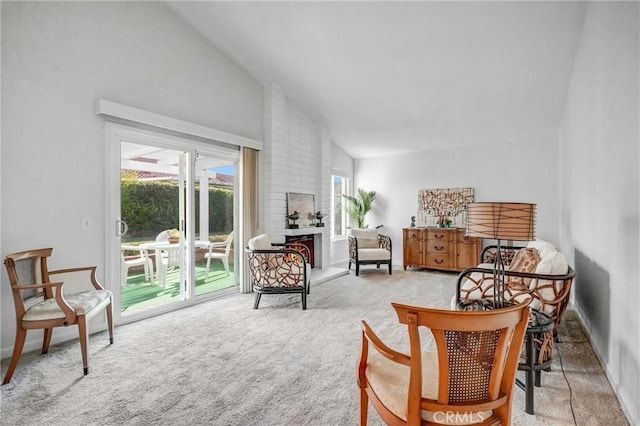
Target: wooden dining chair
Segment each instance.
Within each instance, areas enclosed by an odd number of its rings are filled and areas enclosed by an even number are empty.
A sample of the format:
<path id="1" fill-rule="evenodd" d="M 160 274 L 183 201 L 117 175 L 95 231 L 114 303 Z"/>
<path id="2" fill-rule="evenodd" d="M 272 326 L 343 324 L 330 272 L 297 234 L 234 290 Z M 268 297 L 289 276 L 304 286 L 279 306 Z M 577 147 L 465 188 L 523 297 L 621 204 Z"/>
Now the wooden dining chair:
<path id="1" fill-rule="evenodd" d="M 360 424 L 366 426 L 369 400 L 383 421 L 391 425 L 457 424 L 494 425 L 509 425 L 515 378 L 521 349 L 530 311 L 528 301 L 507 308 L 490 311 L 449 311 L 409 306 L 392 303 L 400 323 L 407 326 L 409 341 L 409 353 L 405 354 L 390 348 L 373 332 L 366 322 L 362 321 L 362 350 L 358 368 L 358 382 L 360 390 Z M 420 327 L 429 328 L 434 338 L 436 351 L 425 351 L 421 342 Z"/>
<path id="2" fill-rule="evenodd" d="M 104 289 L 97 279 L 95 266 L 64 269 L 49 271 L 47 265 L 47 259 L 51 256 L 52 248 L 46 248 L 19 252 L 7 255 L 4 262 L 8 274 L 14 301 L 17 325 L 15 342 L 12 357 L 2 384 L 9 383 L 15 371 L 25 343 L 27 330 L 32 329 L 44 329 L 42 354 L 46 354 L 49 348 L 53 327 L 78 325 L 84 373 L 88 374 L 88 356 L 87 352 L 88 332 L 87 321 L 98 313 L 105 311 L 111 345 L 113 341 L 113 300 L 111 291 Z"/>

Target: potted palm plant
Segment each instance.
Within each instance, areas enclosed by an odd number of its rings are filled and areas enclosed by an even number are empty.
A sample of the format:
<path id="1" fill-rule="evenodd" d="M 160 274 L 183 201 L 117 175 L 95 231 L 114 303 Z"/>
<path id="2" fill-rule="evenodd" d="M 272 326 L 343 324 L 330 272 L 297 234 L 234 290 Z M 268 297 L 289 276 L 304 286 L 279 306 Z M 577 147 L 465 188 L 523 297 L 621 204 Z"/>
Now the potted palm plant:
<path id="1" fill-rule="evenodd" d="M 368 226 L 365 222 L 365 215 L 371 210 L 373 202 L 376 198 L 376 191 L 366 191 L 358 187 L 358 192 L 355 196 L 343 195 L 343 196 L 348 202 L 347 213 L 351 221 L 355 228 L 367 228 Z"/>

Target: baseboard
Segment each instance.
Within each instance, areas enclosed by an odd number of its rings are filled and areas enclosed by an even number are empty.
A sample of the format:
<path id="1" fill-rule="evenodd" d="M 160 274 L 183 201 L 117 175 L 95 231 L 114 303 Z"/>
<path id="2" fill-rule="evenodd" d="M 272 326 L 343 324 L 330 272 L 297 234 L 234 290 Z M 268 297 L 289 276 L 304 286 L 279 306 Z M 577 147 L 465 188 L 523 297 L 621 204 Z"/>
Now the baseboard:
<path id="1" fill-rule="evenodd" d="M 608 381 L 616 397 L 629 424 L 638 424 L 637 419 L 632 419 L 631 411 L 618 391 L 614 383 L 612 376 L 606 365 L 600 352 L 600 347 L 595 346 L 591 337 L 585 324 L 591 324 L 587 321 L 585 321 L 584 315 L 580 308 L 573 303 L 570 303 L 570 308 L 576 312 L 576 316 L 586 338 L 603 370 Z"/>

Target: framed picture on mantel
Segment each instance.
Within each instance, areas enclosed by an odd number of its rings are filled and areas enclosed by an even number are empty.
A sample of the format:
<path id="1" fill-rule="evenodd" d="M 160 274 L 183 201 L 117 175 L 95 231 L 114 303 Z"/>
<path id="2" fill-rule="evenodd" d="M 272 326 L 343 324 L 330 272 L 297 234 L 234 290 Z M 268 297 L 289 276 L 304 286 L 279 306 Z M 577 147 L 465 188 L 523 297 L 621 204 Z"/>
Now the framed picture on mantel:
<path id="1" fill-rule="evenodd" d="M 298 212 L 299 216 L 296 223 L 299 224 L 300 228 L 310 227 L 314 226 L 315 202 L 314 195 L 301 193 L 287 192 L 287 217 L 295 213 L 293 212 Z"/>

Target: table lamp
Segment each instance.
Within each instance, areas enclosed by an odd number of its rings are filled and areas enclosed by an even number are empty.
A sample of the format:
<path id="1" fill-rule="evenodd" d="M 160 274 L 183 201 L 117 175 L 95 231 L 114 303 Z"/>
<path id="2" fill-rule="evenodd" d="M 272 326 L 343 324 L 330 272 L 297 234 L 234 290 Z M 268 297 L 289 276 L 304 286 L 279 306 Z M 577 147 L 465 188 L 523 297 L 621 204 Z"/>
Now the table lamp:
<path id="1" fill-rule="evenodd" d="M 477 202 L 467 205 L 467 236 L 493 239 L 497 240 L 497 249 L 493 272 L 494 278 L 493 302 L 495 308 L 505 307 L 505 296 L 506 286 L 505 265 L 501 250 L 501 240 L 529 241 L 535 239 L 535 224 L 536 204 L 501 202 Z"/>

